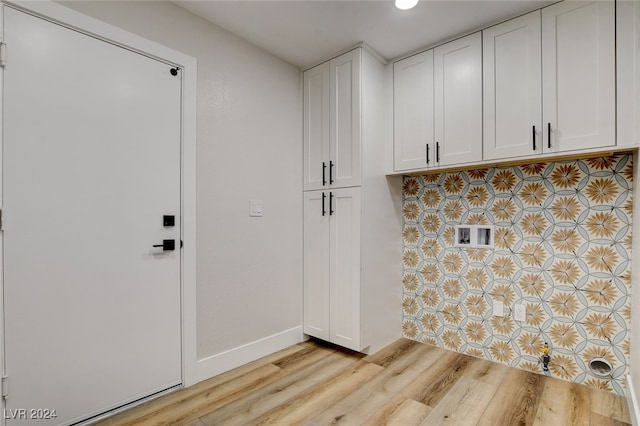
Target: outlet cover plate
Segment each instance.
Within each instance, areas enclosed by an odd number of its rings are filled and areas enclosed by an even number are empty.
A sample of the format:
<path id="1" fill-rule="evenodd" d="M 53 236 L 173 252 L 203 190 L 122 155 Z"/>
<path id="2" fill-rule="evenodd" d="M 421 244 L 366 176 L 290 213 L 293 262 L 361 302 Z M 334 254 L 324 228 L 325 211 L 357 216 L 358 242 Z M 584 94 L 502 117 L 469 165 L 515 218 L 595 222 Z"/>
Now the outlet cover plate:
<path id="1" fill-rule="evenodd" d="M 251 199 L 250 202 L 250 209 L 249 216 L 252 217 L 262 217 L 263 215 L 263 201 L 261 200 L 255 199 Z"/>
<path id="2" fill-rule="evenodd" d="M 514 307 L 514 319 L 517 321 L 525 321 L 526 315 L 526 310 L 525 305 L 521 304 L 516 304 Z"/>
<path id="3" fill-rule="evenodd" d="M 498 300 L 494 300 L 493 303 L 493 314 L 494 316 L 503 317 L 504 315 L 504 306 L 503 302 Z"/>

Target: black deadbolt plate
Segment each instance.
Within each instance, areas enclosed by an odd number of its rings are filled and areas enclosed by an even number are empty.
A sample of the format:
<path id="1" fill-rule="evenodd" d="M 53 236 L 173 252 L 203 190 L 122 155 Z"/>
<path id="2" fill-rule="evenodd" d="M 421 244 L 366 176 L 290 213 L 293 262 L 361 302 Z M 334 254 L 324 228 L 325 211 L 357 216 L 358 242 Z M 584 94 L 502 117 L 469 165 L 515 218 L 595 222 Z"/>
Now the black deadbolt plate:
<path id="1" fill-rule="evenodd" d="M 175 216 L 173 215 L 164 215 L 163 218 L 163 226 L 167 227 L 171 227 L 175 226 Z"/>

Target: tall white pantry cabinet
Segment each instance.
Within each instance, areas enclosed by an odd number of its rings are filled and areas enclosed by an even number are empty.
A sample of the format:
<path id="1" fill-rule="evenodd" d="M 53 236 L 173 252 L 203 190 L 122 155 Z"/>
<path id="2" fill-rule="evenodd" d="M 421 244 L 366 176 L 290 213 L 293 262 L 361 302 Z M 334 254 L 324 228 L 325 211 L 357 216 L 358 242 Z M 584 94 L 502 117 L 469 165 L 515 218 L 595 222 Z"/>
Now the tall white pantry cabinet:
<path id="1" fill-rule="evenodd" d="M 400 205 L 400 187 L 384 176 L 384 66 L 365 47 L 359 47 L 304 72 L 304 304 L 303 327 L 305 334 L 358 351 L 373 352 L 401 336 L 401 304 L 398 278 L 401 247 L 391 248 L 383 242 L 396 239 L 401 233 L 401 218 L 393 206 Z"/>

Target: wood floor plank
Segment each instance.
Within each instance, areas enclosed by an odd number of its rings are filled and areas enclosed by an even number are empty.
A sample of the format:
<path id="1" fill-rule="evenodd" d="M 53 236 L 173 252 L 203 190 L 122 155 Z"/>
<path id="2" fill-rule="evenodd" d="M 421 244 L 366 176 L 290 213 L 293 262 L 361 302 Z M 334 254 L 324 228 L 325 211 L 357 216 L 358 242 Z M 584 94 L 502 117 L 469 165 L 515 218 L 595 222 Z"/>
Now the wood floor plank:
<path id="1" fill-rule="evenodd" d="M 404 338 L 401 338 L 372 355 L 365 357 L 364 360 L 381 366 L 386 367 L 398 358 L 403 356 L 408 351 L 417 346 L 421 346 L 422 345 L 418 342 Z"/>
<path id="2" fill-rule="evenodd" d="M 290 373 L 292 373 L 306 369 L 310 366 L 328 357 L 333 357 L 341 359 L 348 359 L 352 361 L 350 354 L 347 354 L 332 347 L 316 346 L 315 350 L 303 351 L 297 353 L 292 356 L 272 364 Z"/>
<path id="3" fill-rule="evenodd" d="M 631 423 L 631 421 L 626 398 L 607 391 L 591 388 L 590 391 L 590 404 L 591 412 L 602 416 L 615 419 L 625 423 Z"/>
<path id="4" fill-rule="evenodd" d="M 366 421 L 362 424 L 366 426 L 391 425 L 403 426 L 420 424 L 432 410 L 432 408 L 413 400 L 400 395 L 397 395 L 389 401 L 385 405 Z M 357 423 L 349 423 L 352 424 L 359 424 Z"/>
<path id="5" fill-rule="evenodd" d="M 473 362 L 468 367 L 463 374 L 466 377 L 496 386 L 498 386 L 511 369 L 511 368 L 503 364 L 477 358 L 473 358 Z"/>
<path id="6" fill-rule="evenodd" d="M 443 424 L 456 425 L 462 426 L 465 425 L 473 426 L 477 425 L 482 417 L 487 405 L 497 390 L 496 386 L 485 383 L 466 377 L 460 377 L 453 386 L 427 416 L 421 424 L 431 426 Z M 494 425 L 502 425 L 505 423 L 494 423 Z"/>
<path id="7" fill-rule="evenodd" d="M 288 355 L 284 356 L 277 360 L 271 363 L 282 369 L 286 370 L 289 365 L 298 361 L 306 358 L 323 351 L 324 348 L 318 345 L 308 345 L 301 350 Z"/>
<path id="8" fill-rule="evenodd" d="M 212 411 L 246 395 L 269 383 L 273 382 L 287 373 L 272 364 L 267 364 L 232 380 L 221 384 L 194 396 L 175 399 L 173 403 L 157 411 L 136 419 L 136 424 L 151 425 L 160 425 L 184 423 L 194 420 L 204 414 Z"/>
<path id="9" fill-rule="evenodd" d="M 184 426 L 206 426 L 200 419 L 196 419 L 184 424 Z"/>
<path id="10" fill-rule="evenodd" d="M 207 426 L 220 425 L 235 425 L 253 421 L 274 408 L 283 404 L 318 384 L 328 380 L 353 364 L 354 360 L 341 352 L 325 348 L 314 355 L 315 362 L 306 363 L 305 368 L 299 368 L 301 362 L 297 363 L 295 370 L 280 379 L 245 397 L 235 401 L 201 417 L 202 422 Z M 322 352 L 326 356 L 322 358 L 317 358 Z"/>
<path id="11" fill-rule="evenodd" d="M 591 413 L 591 426 L 631 426 L 631 423 L 624 422 L 611 418 L 594 413 Z"/>
<path id="12" fill-rule="evenodd" d="M 361 424 L 403 389 L 421 372 L 433 365 L 443 353 L 436 347 L 418 344 L 407 346 L 397 356 L 389 357 L 385 356 L 384 360 L 392 360 L 388 362 L 384 362 L 386 366 L 383 370 L 363 386 L 324 410 L 308 423 L 317 425 L 334 424 Z"/>
<path id="13" fill-rule="evenodd" d="M 308 341 L 308 346 L 299 351 L 287 355 L 277 360 L 272 362 L 272 364 L 286 371 L 296 371 L 297 369 L 304 368 L 308 363 L 313 363 L 315 358 L 318 357 L 322 358 L 330 353 L 340 352 L 342 357 L 349 357 L 353 359 L 363 358 L 365 355 L 359 353 L 348 349 L 343 348 L 320 341 L 314 341 Z"/>
<path id="14" fill-rule="evenodd" d="M 581 386 L 575 386 L 574 384 L 554 378 L 546 378 L 542 394 L 536 415 L 535 423 L 540 425 L 563 424 L 569 424 L 573 426 L 589 426 L 591 422 L 590 417 L 590 411 L 584 408 L 589 406 L 590 397 L 590 393 L 588 388 Z"/>
<path id="15" fill-rule="evenodd" d="M 428 406 L 433 407 L 441 400 L 463 374 L 465 370 L 473 361 L 472 357 L 457 353 L 443 350 L 438 348 L 443 354 L 432 366 L 422 373 L 414 380 L 402 391 L 402 395 Z"/>
<path id="16" fill-rule="evenodd" d="M 330 406 L 362 385 L 382 370 L 381 366 L 364 361 L 358 360 L 341 374 L 308 390 L 297 398 L 291 400 L 260 417 L 254 421 L 246 424 L 278 424 L 287 425 L 300 424 L 316 415 L 326 407 Z"/>
<path id="17" fill-rule="evenodd" d="M 489 403 L 479 424 L 488 426 L 501 425 L 531 425 L 534 421 L 544 387 L 545 377 L 540 375 L 521 370 L 511 369 L 499 385 L 497 391 Z"/>

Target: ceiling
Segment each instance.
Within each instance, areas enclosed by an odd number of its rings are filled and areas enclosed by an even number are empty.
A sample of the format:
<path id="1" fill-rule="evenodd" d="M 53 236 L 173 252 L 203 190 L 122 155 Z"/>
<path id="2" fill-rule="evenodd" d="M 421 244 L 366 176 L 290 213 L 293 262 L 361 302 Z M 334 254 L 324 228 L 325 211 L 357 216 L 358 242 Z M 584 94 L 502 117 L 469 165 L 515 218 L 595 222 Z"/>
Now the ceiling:
<path id="1" fill-rule="evenodd" d="M 441 0 L 421 0 L 415 8 L 407 11 L 401 11 L 395 8 L 393 0 L 295 0 L 283 1 L 261 0 L 210 1 L 174 0 L 177 5 L 233 33 L 282 59 L 303 69 L 328 59 L 337 53 L 348 49 L 363 41 L 388 60 L 437 44 L 550 4 L 555 1 L 523 0 L 473 1 Z"/>

